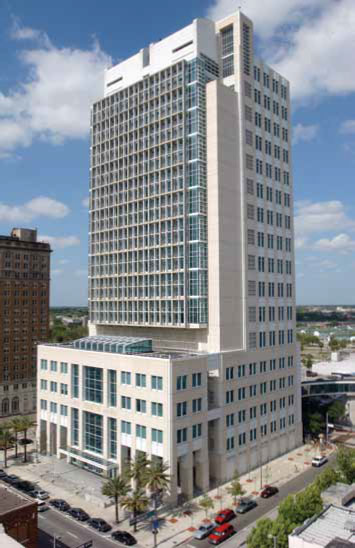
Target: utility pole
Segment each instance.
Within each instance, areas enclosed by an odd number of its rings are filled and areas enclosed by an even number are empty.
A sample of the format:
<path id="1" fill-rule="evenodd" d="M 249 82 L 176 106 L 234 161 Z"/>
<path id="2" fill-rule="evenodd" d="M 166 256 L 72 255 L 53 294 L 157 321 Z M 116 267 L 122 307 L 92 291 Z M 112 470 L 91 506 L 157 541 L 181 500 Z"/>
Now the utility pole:
<path id="1" fill-rule="evenodd" d="M 328 443 L 328 411 L 326 414 L 326 446 Z"/>

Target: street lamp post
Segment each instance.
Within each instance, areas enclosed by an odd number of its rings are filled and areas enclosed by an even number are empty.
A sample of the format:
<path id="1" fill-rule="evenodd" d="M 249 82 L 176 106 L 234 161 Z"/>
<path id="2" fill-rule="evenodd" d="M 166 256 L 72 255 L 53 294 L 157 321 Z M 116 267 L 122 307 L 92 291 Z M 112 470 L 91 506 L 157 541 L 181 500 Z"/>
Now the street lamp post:
<path id="1" fill-rule="evenodd" d="M 268 534 L 268 538 L 271 539 L 273 539 L 273 548 L 277 548 L 277 536 L 271 535 L 273 534 Z"/>
<path id="2" fill-rule="evenodd" d="M 59 535 L 54 535 L 53 538 L 53 548 L 57 548 L 57 541 L 61 539 L 61 536 Z"/>

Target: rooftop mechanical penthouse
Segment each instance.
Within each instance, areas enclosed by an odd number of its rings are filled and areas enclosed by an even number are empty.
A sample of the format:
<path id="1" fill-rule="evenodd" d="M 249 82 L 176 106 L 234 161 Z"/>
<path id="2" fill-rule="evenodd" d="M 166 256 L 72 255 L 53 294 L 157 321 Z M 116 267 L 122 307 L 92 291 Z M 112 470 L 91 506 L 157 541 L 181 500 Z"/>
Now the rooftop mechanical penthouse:
<path id="1" fill-rule="evenodd" d="M 89 278 L 90 338 L 67 347 L 42 345 L 39 350 L 39 411 L 42 448 L 98 472 L 112 474 L 139 451 L 171 463 L 172 497 L 182 494 L 189 496 L 231 478 L 237 468 L 241 474 L 301 444 L 300 374 L 295 337 L 295 298 L 292 167 L 291 163 L 290 90 L 286 80 L 254 56 L 252 22 L 239 11 L 217 23 L 200 18 L 178 32 L 146 48 L 105 72 L 104 97 L 92 107 L 89 251 Z"/>

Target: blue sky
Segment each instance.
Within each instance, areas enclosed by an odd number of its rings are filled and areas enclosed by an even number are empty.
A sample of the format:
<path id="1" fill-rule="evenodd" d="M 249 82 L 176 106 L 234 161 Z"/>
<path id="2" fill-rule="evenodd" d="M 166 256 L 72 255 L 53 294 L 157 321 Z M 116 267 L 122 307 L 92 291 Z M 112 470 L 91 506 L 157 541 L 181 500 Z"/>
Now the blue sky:
<path id="1" fill-rule="evenodd" d="M 89 104 L 102 94 L 102 74 L 104 68 L 134 53 L 142 47 L 182 27 L 198 16 L 224 17 L 239 5 L 254 20 L 258 53 L 290 79 L 293 92 L 294 147 L 293 152 L 295 190 L 297 297 L 298 303 L 355 303 L 355 69 L 351 57 L 355 49 L 355 2 L 351 0 L 286 0 L 215 0 L 182 0 L 177 4 L 160 0 L 127 2 L 110 0 L 100 3 L 95 0 L 63 0 L 59 2 L 16 0 L 1 0 L 0 12 L 0 234 L 6 234 L 16 225 L 37 227 L 40 234 L 52 243 L 52 305 L 84 305 L 87 300 L 87 210 L 89 151 L 88 140 Z"/>

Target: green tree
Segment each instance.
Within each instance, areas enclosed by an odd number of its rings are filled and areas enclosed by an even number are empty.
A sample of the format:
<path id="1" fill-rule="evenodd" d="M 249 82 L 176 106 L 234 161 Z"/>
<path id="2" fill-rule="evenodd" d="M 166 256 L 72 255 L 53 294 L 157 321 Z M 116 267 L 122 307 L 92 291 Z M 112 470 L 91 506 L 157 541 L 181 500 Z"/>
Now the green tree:
<path id="1" fill-rule="evenodd" d="M 23 431 L 22 428 L 22 421 L 21 417 L 15 417 L 10 421 L 12 432 L 14 433 L 15 439 L 15 458 L 19 457 L 18 456 L 18 434 Z"/>
<path id="2" fill-rule="evenodd" d="M 292 521 L 297 520 L 298 523 L 303 523 L 307 519 L 322 511 L 323 506 L 322 501 L 320 494 L 320 491 L 315 484 L 311 484 L 304 490 L 297 494 L 295 498 L 296 512 L 296 516 L 289 516 L 289 520 Z"/>
<path id="3" fill-rule="evenodd" d="M 170 466 L 162 461 L 156 461 L 152 461 L 147 469 L 146 476 L 146 486 L 152 494 L 154 499 L 154 505 L 156 511 L 159 497 L 169 490 L 170 484 L 170 476 L 167 472 Z"/>
<path id="4" fill-rule="evenodd" d="M 0 428 L 0 448 L 4 453 L 4 466 L 6 469 L 7 465 L 7 453 L 9 449 L 13 446 L 14 440 L 14 439 L 12 435 L 10 425 L 9 423 L 3 423 Z"/>
<path id="5" fill-rule="evenodd" d="M 19 418 L 21 419 L 19 424 L 20 432 L 23 432 L 24 440 L 24 462 L 27 462 L 27 436 L 28 430 L 36 426 L 36 423 L 31 417 L 27 416 L 23 416 Z"/>
<path id="6" fill-rule="evenodd" d="M 214 502 L 211 497 L 207 496 L 209 495 L 204 495 L 198 502 L 199 507 L 203 509 L 205 511 L 206 519 L 208 515 L 208 510 L 212 510 L 214 507 Z"/>
<path id="7" fill-rule="evenodd" d="M 298 525 L 295 521 L 290 518 L 286 519 L 282 518 L 278 518 L 278 519 L 274 521 L 271 533 L 272 537 L 276 537 L 277 548 L 288 548 L 288 537 L 297 526 Z"/>
<path id="8" fill-rule="evenodd" d="M 336 466 L 342 481 L 350 485 L 355 482 L 355 451 L 349 448 L 340 447 L 337 452 Z"/>
<path id="9" fill-rule="evenodd" d="M 234 501 L 234 505 L 238 504 L 237 503 L 237 497 L 241 497 L 245 492 L 245 490 L 243 489 L 239 480 L 239 476 L 237 472 L 236 472 L 230 485 L 226 487 L 226 491 L 232 496 Z"/>
<path id="10" fill-rule="evenodd" d="M 139 513 L 144 512 L 147 508 L 149 501 L 143 489 L 137 488 L 139 489 L 134 490 L 131 494 L 123 498 L 121 502 L 121 506 L 125 508 L 132 513 L 134 521 Z M 138 531 L 137 530 L 137 525 L 135 520 L 134 523 L 134 532 Z"/>
<path id="11" fill-rule="evenodd" d="M 314 483 L 319 490 L 321 492 L 322 492 L 329 487 L 334 484 L 338 481 L 338 474 L 334 468 L 332 467 L 328 467 L 319 474 L 315 480 Z"/>
<path id="12" fill-rule="evenodd" d="M 247 544 L 248 548 L 273 548 L 273 541 L 272 537 L 273 527 L 274 526 L 273 521 L 269 518 L 264 518 L 259 520 L 249 535 L 247 539 Z"/>
<path id="13" fill-rule="evenodd" d="M 305 368 L 306 367 L 307 369 L 311 369 L 313 364 L 313 358 L 311 354 L 308 354 L 302 358 L 302 362 Z"/>
<path id="14" fill-rule="evenodd" d="M 345 404 L 338 400 L 333 402 L 330 406 L 327 411 L 329 419 L 334 422 L 344 417 L 346 410 Z"/>
<path id="15" fill-rule="evenodd" d="M 129 478 L 133 480 L 135 485 L 135 489 L 138 490 L 146 486 L 148 475 L 148 469 L 150 462 L 147 458 L 145 453 L 141 452 L 135 455 L 137 456 L 133 460 L 127 461 L 127 466 L 125 472 Z"/>
<path id="16" fill-rule="evenodd" d="M 330 341 L 329 342 L 329 346 L 331 350 L 331 351 L 335 351 L 339 349 L 340 345 L 339 346 L 339 342 L 335 337 L 331 337 Z"/>
<path id="17" fill-rule="evenodd" d="M 128 478 L 120 475 L 118 475 L 113 478 L 111 478 L 104 483 L 102 487 L 102 494 L 106 496 L 114 499 L 115 505 L 115 509 L 116 523 L 120 522 L 119 521 L 119 505 L 122 499 L 127 496 L 130 490 L 130 487 L 128 482 Z"/>
<path id="18" fill-rule="evenodd" d="M 324 428 L 325 423 L 324 418 L 319 412 L 317 412 L 312 414 L 309 418 L 309 423 L 308 427 L 310 432 L 314 435 L 319 435 L 317 434 L 321 433 Z"/>

